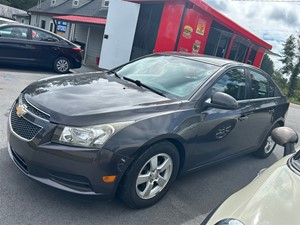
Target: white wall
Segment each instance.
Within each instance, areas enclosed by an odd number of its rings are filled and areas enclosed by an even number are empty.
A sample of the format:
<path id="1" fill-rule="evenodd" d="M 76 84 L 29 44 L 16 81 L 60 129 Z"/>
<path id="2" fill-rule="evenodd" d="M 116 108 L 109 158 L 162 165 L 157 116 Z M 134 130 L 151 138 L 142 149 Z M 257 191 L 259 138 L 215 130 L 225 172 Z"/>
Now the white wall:
<path id="1" fill-rule="evenodd" d="M 104 38 L 102 46 L 99 67 L 107 69 L 111 69 L 121 64 L 128 62 L 130 59 L 135 32 L 139 13 L 140 5 L 135 3 L 128 2 L 120 0 L 110 0 L 107 18 L 107 23 L 105 27 L 105 35 L 108 35 L 108 39 Z"/>
<path id="2" fill-rule="evenodd" d="M 90 32 L 89 37 L 86 48 L 86 54 L 85 63 L 91 65 L 97 66 L 96 62 L 96 58 L 99 57 L 100 57 L 100 53 L 102 45 L 104 32 L 104 26 L 98 27 L 100 26 L 91 26 L 90 28 Z"/>
<path id="3" fill-rule="evenodd" d="M 74 31 L 74 36 L 77 42 L 78 41 L 84 43 L 86 43 L 87 39 L 88 30 L 89 26 L 87 25 L 80 24 L 76 24 L 75 33 Z"/>

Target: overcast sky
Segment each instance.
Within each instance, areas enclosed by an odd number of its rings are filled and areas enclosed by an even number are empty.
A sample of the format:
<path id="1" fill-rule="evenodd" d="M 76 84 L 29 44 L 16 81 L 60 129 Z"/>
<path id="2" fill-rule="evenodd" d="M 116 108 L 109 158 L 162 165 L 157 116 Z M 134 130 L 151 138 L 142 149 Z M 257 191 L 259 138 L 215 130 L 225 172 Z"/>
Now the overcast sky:
<path id="1" fill-rule="evenodd" d="M 271 2 L 260 0 L 256 1 L 220 0 L 204 0 L 209 4 L 235 22 L 248 30 L 252 33 L 261 38 L 273 46 L 272 51 L 278 53 L 282 53 L 282 45 L 291 34 L 296 34 L 300 29 L 300 0 L 298 1 L 283 0 L 280 2 Z M 273 61 L 274 57 L 272 57 Z"/>

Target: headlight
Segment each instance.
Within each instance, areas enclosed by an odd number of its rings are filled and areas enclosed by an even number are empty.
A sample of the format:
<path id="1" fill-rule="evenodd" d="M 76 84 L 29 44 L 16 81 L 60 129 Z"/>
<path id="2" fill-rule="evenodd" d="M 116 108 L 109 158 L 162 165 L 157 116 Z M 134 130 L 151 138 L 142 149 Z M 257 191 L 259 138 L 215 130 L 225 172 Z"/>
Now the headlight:
<path id="1" fill-rule="evenodd" d="M 66 126 L 62 127 L 58 127 L 55 133 L 58 136 L 54 136 L 53 141 L 68 145 L 87 147 L 100 147 L 115 133 L 127 126 L 133 123 L 132 121 L 128 122 L 124 122 L 108 124 L 104 124 L 100 125 L 84 127 L 72 127 Z"/>
<path id="2" fill-rule="evenodd" d="M 215 225 L 243 225 L 245 224 L 236 219 L 228 218 L 230 219 L 224 219 L 216 223 Z"/>

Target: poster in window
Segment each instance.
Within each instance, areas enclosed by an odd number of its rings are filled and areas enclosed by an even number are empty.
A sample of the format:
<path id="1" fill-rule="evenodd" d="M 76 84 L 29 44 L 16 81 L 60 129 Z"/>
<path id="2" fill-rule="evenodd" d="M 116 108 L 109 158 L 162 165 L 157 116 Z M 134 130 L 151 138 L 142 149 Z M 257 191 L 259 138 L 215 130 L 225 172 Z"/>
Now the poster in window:
<path id="1" fill-rule="evenodd" d="M 205 32 L 207 22 L 205 20 L 201 19 L 199 19 L 196 30 L 196 33 L 199 34 L 203 36 Z"/>

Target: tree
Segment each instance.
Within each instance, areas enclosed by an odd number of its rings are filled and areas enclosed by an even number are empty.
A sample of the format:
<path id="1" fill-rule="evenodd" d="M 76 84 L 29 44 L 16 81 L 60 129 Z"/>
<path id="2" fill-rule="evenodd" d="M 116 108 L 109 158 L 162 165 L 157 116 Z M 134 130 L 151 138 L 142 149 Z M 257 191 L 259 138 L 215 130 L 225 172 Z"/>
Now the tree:
<path id="1" fill-rule="evenodd" d="M 287 75 L 289 78 L 289 86 L 287 95 L 289 98 L 294 96 L 294 91 L 296 90 L 297 86 L 297 76 L 299 75 L 300 69 L 300 37 L 298 34 L 297 40 L 294 35 L 290 35 L 287 40 L 283 45 L 283 58 L 279 61 L 283 62 L 282 73 Z"/>
<path id="2" fill-rule="evenodd" d="M 36 5 L 40 1 L 38 0 L 0 0 L 0 4 L 1 4 L 13 7 L 24 10 L 27 10 L 32 7 Z"/>
<path id="3" fill-rule="evenodd" d="M 1 4 L 5 5 L 10 6 L 10 1 L 8 0 L 0 0 L 0 4 Z"/>
<path id="4" fill-rule="evenodd" d="M 274 64 L 270 57 L 269 57 L 266 53 L 263 58 L 262 64 L 261 65 L 261 69 L 263 70 L 271 76 L 273 76 L 274 72 Z"/>
<path id="5" fill-rule="evenodd" d="M 282 73 L 278 70 L 275 70 L 272 77 L 275 82 L 280 89 L 284 94 L 287 94 L 288 90 L 287 85 L 288 81 L 287 79 L 283 77 Z"/>

